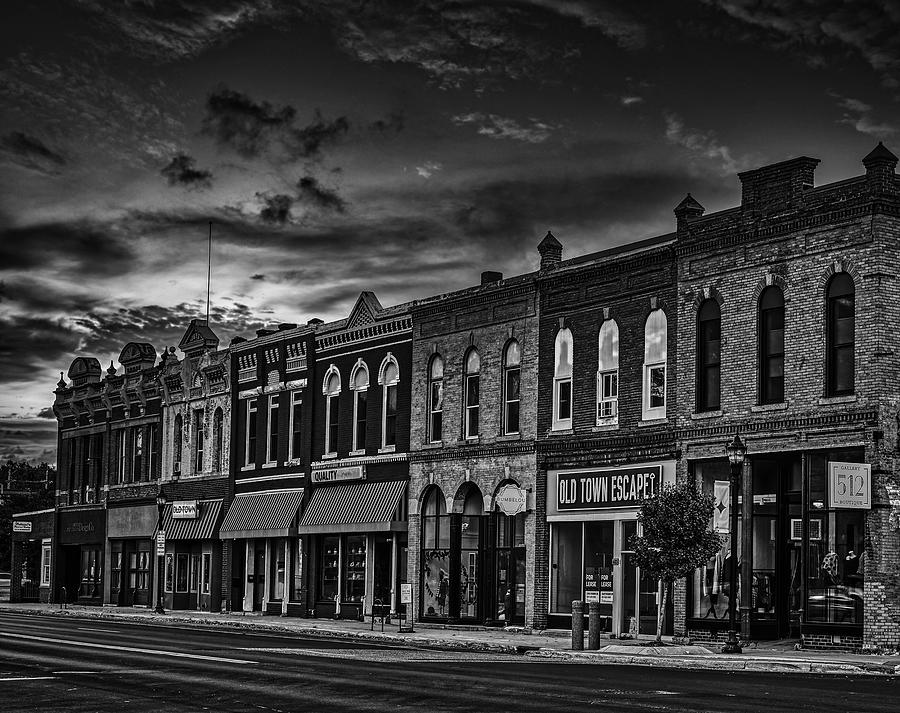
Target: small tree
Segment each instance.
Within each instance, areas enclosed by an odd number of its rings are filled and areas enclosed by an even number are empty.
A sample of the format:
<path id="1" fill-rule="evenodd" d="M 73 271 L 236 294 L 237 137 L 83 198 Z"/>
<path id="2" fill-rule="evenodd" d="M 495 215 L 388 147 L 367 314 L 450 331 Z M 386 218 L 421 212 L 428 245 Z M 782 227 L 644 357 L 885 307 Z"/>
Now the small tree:
<path id="1" fill-rule="evenodd" d="M 721 540 L 710 528 L 714 504 L 713 496 L 701 492 L 693 483 L 685 482 L 675 485 L 665 485 L 657 495 L 643 501 L 637 518 L 643 527 L 643 535 L 631 537 L 631 545 L 634 551 L 634 561 L 641 570 L 658 581 L 657 643 L 661 641 L 669 585 L 678 579 L 686 577 L 709 560 L 721 548 Z"/>

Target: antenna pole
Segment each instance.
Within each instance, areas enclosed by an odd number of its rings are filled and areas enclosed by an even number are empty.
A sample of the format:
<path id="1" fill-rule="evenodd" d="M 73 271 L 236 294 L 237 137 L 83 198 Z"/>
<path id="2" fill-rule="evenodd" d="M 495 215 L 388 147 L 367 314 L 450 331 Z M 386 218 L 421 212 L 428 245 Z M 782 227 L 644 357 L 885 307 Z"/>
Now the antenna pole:
<path id="1" fill-rule="evenodd" d="M 206 323 L 208 328 L 209 326 L 210 296 L 211 274 L 211 252 L 212 230 L 213 222 L 209 221 L 208 252 L 208 264 L 207 287 Z"/>

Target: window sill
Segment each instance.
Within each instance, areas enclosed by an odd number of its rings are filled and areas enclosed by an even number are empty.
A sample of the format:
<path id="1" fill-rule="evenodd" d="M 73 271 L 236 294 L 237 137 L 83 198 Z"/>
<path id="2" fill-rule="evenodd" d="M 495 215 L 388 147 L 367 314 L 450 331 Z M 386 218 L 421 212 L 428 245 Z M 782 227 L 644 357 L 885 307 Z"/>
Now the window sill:
<path id="1" fill-rule="evenodd" d="M 662 417 L 663 418 L 658 418 L 643 420 L 637 423 L 639 428 L 646 427 L 651 427 L 655 426 L 668 424 L 669 422 L 668 418 Z"/>
<path id="2" fill-rule="evenodd" d="M 716 418 L 723 416 L 723 410 L 719 409 L 715 409 L 717 410 L 712 410 L 700 412 L 695 412 L 691 414 L 691 420 L 700 420 Z"/>
<path id="3" fill-rule="evenodd" d="M 514 433 L 504 434 L 497 436 L 496 441 L 515 441 L 522 440 L 522 434 L 518 432 Z"/>
<path id="4" fill-rule="evenodd" d="M 591 432 L 604 432 L 618 430 L 619 426 L 618 421 L 614 421 L 599 423 L 591 428 Z"/>
<path id="5" fill-rule="evenodd" d="M 254 464 L 248 464 L 241 467 L 240 470 L 242 472 L 254 470 L 257 466 Z"/>
<path id="6" fill-rule="evenodd" d="M 286 461 L 285 465 L 291 466 L 294 465 L 301 465 L 302 463 L 302 458 L 294 458 L 287 461 Z"/>
<path id="7" fill-rule="evenodd" d="M 378 449 L 378 453 L 381 454 L 393 453 L 396 452 L 396 445 L 389 445 Z"/>
<path id="8" fill-rule="evenodd" d="M 444 445 L 443 441 L 432 441 L 434 442 L 429 442 L 421 444 L 420 448 L 423 450 L 439 449 Z"/>
<path id="9" fill-rule="evenodd" d="M 366 450 L 363 448 L 364 449 L 359 449 L 353 450 L 349 452 L 349 456 L 353 457 L 358 456 L 363 456 L 366 454 Z"/>
<path id="10" fill-rule="evenodd" d="M 818 405 L 822 406 L 846 404 L 849 403 L 854 403 L 857 401 L 857 397 L 854 393 L 849 395 L 828 397 L 823 397 L 818 400 Z"/>
<path id="11" fill-rule="evenodd" d="M 480 436 L 465 437 L 467 438 L 459 440 L 459 444 L 479 444 L 481 439 Z"/>
<path id="12" fill-rule="evenodd" d="M 573 435 L 574 431 L 572 427 L 566 428 L 554 428 L 549 431 L 549 435 L 553 436 L 554 435 Z"/>
<path id="13" fill-rule="evenodd" d="M 780 403 L 764 404 L 760 404 L 751 406 L 751 412 L 755 413 L 759 413 L 777 411 L 786 410 L 788 406 L 787 402 L 778 402 Z"/>
<path id="14" fill-rule="evenodd" d="M 335 459 L 337 458 L 337 454 L 336 452 L 332 452 L 330 453 L 326 453 L 322 454 L 321 459 L 324 460 L 328 460 Z"/>
<path id="15" fill-rule="evenodd" d="M 261 467 L 265 469 L 270 468 L 274 468 L 278 466 L 278 462 L 267 462 L 261 465 Z"/>

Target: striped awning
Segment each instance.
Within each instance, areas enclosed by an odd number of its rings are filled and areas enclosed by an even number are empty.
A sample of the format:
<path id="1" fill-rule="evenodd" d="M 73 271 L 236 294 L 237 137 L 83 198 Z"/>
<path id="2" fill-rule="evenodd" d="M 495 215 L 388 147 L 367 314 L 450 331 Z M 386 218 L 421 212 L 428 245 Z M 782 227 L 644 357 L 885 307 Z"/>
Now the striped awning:
<path id="1" fill-rule="evenodd" d="M 310 501 L 302 517 L 298 530 L 300 534 L 332 532 L 374 532 L 406 529 L 406 522 L 395 521 L 394 517 L 406 486 L 406 481 L 383 481 L 321 486 L 314 490 Z"/>
<path id="2" fill-rule="evenodd" d="M 166 505 L 163 515 L 163 530 L 165 531 L 167 540 L 204 540 L 216 538 L 217 534 L 216 529 L 219 523 L 222 510 L 223 501 L 219 499 L 197 501 L 198 517 L 191 519 L 173 518 L 173 507 L 171 503 Z"/>
<path id="3" fill-rule="evenodd" d="M 224 539 L 287 536 L 296 534 L 296 519 L 303 495 L 303 489 L 279 491 L 236 495 L 229 508 L 220 531 L 220 537 Z"/>

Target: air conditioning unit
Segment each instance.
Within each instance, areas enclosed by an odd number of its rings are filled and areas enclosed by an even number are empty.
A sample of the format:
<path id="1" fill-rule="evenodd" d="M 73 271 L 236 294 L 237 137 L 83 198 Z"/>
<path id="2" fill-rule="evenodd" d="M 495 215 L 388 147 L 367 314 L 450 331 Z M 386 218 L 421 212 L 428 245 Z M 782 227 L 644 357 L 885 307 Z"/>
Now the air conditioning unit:
<path id="1" fill-rule="evenodd" d="M 180 461 L 177 461 L 173 463 L 173 473 L 178 474 L 180 474 L 181 470 L 181 465 Z"/>

